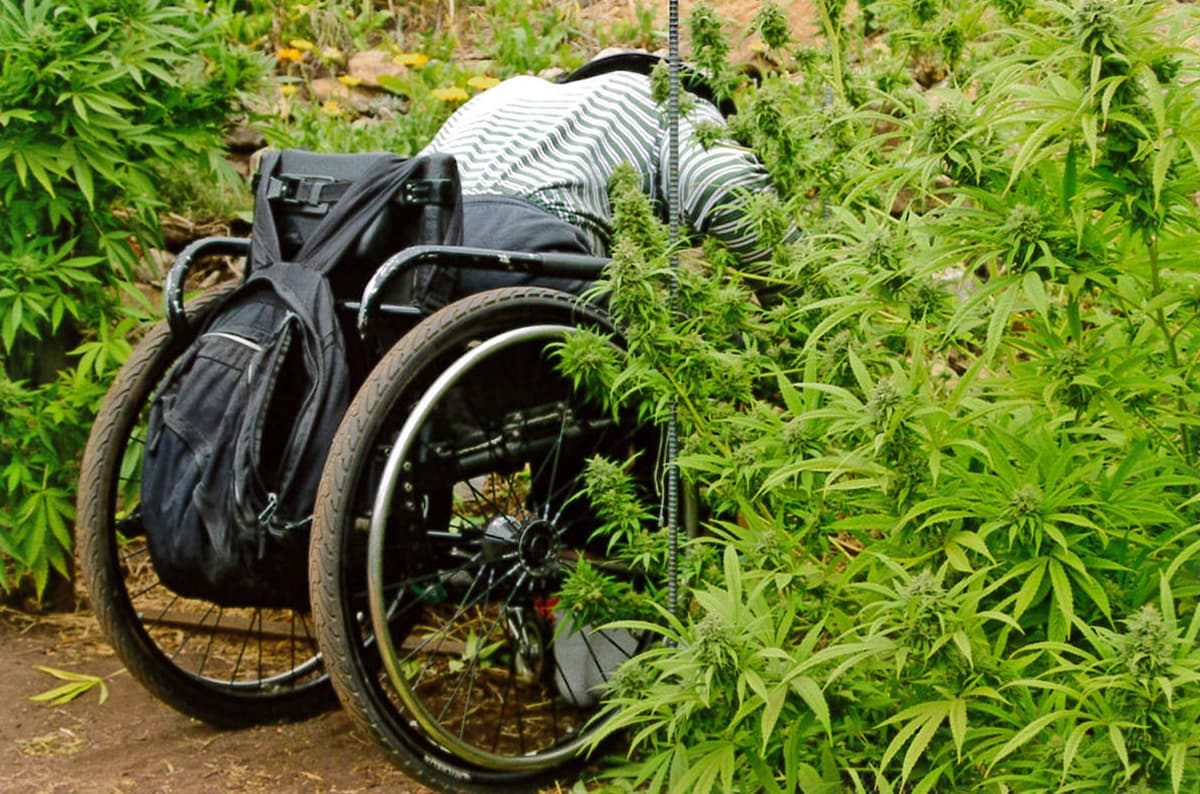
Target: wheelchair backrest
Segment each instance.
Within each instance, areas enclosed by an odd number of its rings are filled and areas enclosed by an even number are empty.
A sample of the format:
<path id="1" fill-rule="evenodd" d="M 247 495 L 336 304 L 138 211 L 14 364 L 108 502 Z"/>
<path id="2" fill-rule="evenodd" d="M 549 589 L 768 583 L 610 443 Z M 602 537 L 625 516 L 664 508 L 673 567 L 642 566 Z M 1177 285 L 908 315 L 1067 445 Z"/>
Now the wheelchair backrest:
<path id="1" fill-rule="evenodd" d="M 338 298 L 356 299 L 375 270 L 391 255 L 412 245 L 441 243 L 445 240 L 460 194 L 456 164 L 451 156 L 434 154 L 418 158 L 417 169 L 395 197 L 364 229 L 336 267 L 330 271 L 331 283 Z M 395 157 L 385 153 L 316 153 L 299 149 L 283 150 L 273 174 L 256 176 L 256 180 L 267 179 L 266 189 L 255 191 L 260 201 L 264 196 L 270 203 L 281 255 L 285 261 L 294 259 L 333 206 L 356 180 L 382 159 Z"/>

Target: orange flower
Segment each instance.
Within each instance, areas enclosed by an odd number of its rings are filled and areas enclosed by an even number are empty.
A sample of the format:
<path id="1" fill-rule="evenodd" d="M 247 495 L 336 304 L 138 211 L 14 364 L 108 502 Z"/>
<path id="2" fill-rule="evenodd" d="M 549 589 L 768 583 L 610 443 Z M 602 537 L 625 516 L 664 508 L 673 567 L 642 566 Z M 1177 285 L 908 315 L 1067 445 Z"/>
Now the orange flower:
<path id="1" fill-rule="evenodd" d="M 282 48 L 277 50 L 276 57 L 281 61 L 299 62 L 303 59 L 304 55 L 301 50 L 294 48 Z"/>
<path id="2" fill-rule="evenodd" d="M 476 76 L 471 78 L 467 82 L 468 86 L 482 90 L 487 90 L 499 84 L 500 80 L 494 77 L 488 76 Z"/>
<path id="3" fill-rule="evenodd" d="M 450 87 L 436 88 L 431 91 L 432 95 L 439 100 L 449 102 L 469 100 L 469 94 L 462 88 L 458 86 L 452 86 Z"/>

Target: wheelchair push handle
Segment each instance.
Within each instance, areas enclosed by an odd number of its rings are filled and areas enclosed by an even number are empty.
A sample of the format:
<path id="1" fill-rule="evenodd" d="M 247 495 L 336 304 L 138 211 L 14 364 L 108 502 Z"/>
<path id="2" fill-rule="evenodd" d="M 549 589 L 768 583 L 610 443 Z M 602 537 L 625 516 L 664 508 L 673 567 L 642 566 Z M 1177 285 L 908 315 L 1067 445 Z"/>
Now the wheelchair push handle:
<path id="1" fill-rule="evenodd" d="M 407 271 L 422 265 L 432 265 L 449 269 L 477 269 L 587 280 L 596 280 L 610 260 L 602 257 L 553 252 L 534 253 L 456 246 L 421 245 L 406 249 L 390 257 L 374 274 L 365 289 L 358 310 L 357 327 L 361 338 L 365 340 L 371 337 L 373 319 L 388 285 Z"/>
<path id="2" fill-rule="evenodd" d="M 167 274 L 164 289 L 164 299 L 167 321 L 173 335 L 182 338 L 187 334 L 189 327 L 183 304 L 183 294 L 186 277 L 196 260 L 206 256 L 223 255 L 246 257 L 250 253 L 250 240 L 244 238 L 222 237 L 208 237 L 191 243 L 177 256 Z"/>

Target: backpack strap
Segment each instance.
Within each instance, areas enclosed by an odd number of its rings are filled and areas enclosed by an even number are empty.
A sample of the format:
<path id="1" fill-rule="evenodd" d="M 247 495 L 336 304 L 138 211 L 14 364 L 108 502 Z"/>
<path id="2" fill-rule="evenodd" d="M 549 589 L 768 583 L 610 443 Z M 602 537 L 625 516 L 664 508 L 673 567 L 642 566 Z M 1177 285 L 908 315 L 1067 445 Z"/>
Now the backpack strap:
<path id="1" fill-rule="evenodd" d="M 269 149 L 262 156 L 256 178 L 253 214 L 253 231 L 247 271 L 252 272 L 276 263 L 282 258 L 280 240 L 274 218 L 269 195 L 270 181 L 278 167 L 282 154 L 279 150 Z"/>
<path id="2" fill-rule="evenodd" d="M 309 205 L 322 213 L 342 198 L 355 182 L 308 175 L 280 175 L 266 177 L 265 197 L 270 201 Z M 451 179 L 424 178 L 407 180 L 392 201 L 402 206 L 436 205 L 452 207 L 456 200 L 457 184 Z M 257 190 L 258 174 L 254 183 Z"/>
<path id="3" fill-rule="evenodd" d="M 354 181 L 305 242 L 296 256 L 297 262 L 326 274 L 336 266 L 346 252 L 353 249 L 361 234 L 396 197 L 407 195 L 402 191 L 408 181 L 416 177 L 422 161 L 394 156 L 381 159 Z M 418 196 L 419 191 L 412 191 L 411 195 Z"/>
<path id="4" fill-rule="evenodd" d="M 282 152 L 269 150 L 263 157 L 257 177 L 250 270 L 257 271 L 282 260 L 281 246 L 272 206 L 279 201 L 323 205 L 326 213 L 294 258 L 295 262 L 327 275 L 354 248 L 359 237 L 375 220 L 389 202 L 410 206 L 436 206 L 450 210 L 453 227 L 461 234 L 461 204 L 459 183 L 456 178 L 436 176 L 425 178 L 425 158 L 382 157 L 353 181 L 304 176 L 294 177 L 277 174 Z"/>
<path id="5" fill-rule="evenodd" d="M 312 176 L 280 175 L 267 177 L 266 196 L 268 200 L 322 206 L 333 204 L 344 195 L 353 182 Z"/>

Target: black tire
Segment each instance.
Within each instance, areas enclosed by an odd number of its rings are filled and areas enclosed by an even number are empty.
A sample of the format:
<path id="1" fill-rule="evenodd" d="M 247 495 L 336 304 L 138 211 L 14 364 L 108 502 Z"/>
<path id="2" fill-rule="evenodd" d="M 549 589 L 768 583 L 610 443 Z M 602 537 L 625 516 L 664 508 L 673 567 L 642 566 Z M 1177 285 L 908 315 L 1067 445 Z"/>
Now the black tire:
<path id="1" fill-rule="evenodd" d="M 612 328 L 604 315 L 562 292 L 528 287 L 500 289 L 467 297 L 430 316 L 396 344 L 369 375 L 342 422 L 326 464 L 318 496 L 310 555 L 310 584 L 316 628 L 334 686 L 353 719 L 371 733 L 408 774 L 438 790 L 468 793 L 534 791 L 575 770 L 598 708 L 595 692 L 579 692 L 581 666 L 564 669 L 565 642 L 588 671 L 587 687 L 605 682 L 617 664 L 642 649 L 644 641 L 624 632 L 579 632 L 569 641 L 555 634 L 554 594 L 565 573 L 578 559 L 603 560 L 606 545 L 593 537 L 585 499 L 577 499 L 583 460 L 595 452 L 626 457 L 658 439 L 627 420 L 616 420 L 576 393 L 545 355 L 545 348 L 576 327 Z M 558 328 L 503 347 L 493 345 L 508 336 L 546 327 Z M 411 416 L 413 444 L 392 445 Z M 441 393 L 437 380 L 444 372 L 449 384 Z M 380 562 L 375 573 L 368 572 L 372 554 Z"/>
<path id="2" fill-rule="evenodd" d="M 124 365 L 105 398 L 91 432 L 84 455 L 78 493 L 77 528 L 80 561 L 91 604 L 110 644 L 133 676 L 161 700 L 181 712 L 215 726 L 232 728 L 308 717 L 337 705 L 325 674 L 309 616 L 296 610 L 232 609 L 176 595 L 157 580 L 140 528 L 139 491 L 141 456 L 148 407 L 159 383 L 190 340 L 175 339 L 164 321 L 151 328 Z M 229 286 L 206 292 L 187 306 L 194 325 L 233 287 Z"/>

